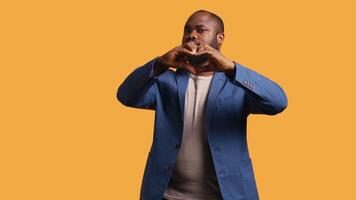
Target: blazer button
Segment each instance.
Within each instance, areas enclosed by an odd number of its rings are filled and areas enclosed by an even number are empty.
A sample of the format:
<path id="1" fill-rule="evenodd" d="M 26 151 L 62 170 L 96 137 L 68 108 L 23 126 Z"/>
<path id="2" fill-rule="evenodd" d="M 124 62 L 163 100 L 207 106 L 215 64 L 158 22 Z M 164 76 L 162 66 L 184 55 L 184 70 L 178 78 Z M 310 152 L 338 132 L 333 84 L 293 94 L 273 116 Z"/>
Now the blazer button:
<path id="1" fill-rule="evenodd" d="M 164 168 L 166 171 L 170 171 L 173 167 L 172 165 L 165 165 Z"/>
<path id="2" fill-rule="evenodd" d="M 221 175 L 225 174 L 225 171 L 221 171 L 217 174 Z"/>
<path id="3" fill-rule="evenodd" d="M 219 147 L 213 147 L 213 151 L 215 152 L 220 150 Z"/>

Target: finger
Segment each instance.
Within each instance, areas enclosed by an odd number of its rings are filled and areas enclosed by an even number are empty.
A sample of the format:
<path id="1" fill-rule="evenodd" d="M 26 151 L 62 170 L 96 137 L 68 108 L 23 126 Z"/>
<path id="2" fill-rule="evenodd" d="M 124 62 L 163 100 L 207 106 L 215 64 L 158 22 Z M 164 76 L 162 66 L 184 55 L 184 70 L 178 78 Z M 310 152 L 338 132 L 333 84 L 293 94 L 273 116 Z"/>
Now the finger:
<path id="1" fill-rule="evenodd" d="M 213 54 L 213 53 L 218 51 L 212 47 L 211 46 L 207 44 L 204 44 L 200 46 L 197 48 L 197 53 L 202 52 L 207 52 L 211 54 Z"/>
<path id="2" fill-rule="evenodd" d="M 208 49 L 212 50 L 215 49 L 213 47 L 208 44 L 204 43 L 202 43 L 202 44 L 198 46 L 198 50 L 201 49 L 205 49 L 210 50 Z"/>
<path id="3" fill-rule="evenodd" d="M 194 55 L 193 54 L 190 50 L 184 48 L 180 48 L 177 53 L 176 61 L 181 62 L 186 62 L 190 56 Z"/>
<path id="4" fill-rule="evenodd" d="M 183 64 L 182 68 L 183 68 L 195 75 L 196 75 L 196 68 L 189 63 L 189 61 L 188 61 L 184 64 Z"/>
<path id="5" fill-rule="evenodd" d="M 204 50 L 201 50 L 196 53 L 195 52 L 195 56 L 208 55 L 210 56 L 211 55 L 214 53 L 212 50 L 206 49 L 202 49 Z"/>
<path id="6" fill-rule="evenodd" d="M 205 44 L 202 44 L 197 47 L 197 52 L 204 50 L 205 50 Z"/>
<path id="7" fill-rule="evenodd" d="M 185 48 L 189 50 L 194 53 L 197 51 L 197 45 L 193 42 L 191 41 L 183 44 L 183 48 Z"/>
<path id="8" fill-rule="evenodd" d="M 190 50 L 186 48 L 179 48 L 178 51 L 180 54 L 189 55 L 193 55 L 193 52 Z"/>

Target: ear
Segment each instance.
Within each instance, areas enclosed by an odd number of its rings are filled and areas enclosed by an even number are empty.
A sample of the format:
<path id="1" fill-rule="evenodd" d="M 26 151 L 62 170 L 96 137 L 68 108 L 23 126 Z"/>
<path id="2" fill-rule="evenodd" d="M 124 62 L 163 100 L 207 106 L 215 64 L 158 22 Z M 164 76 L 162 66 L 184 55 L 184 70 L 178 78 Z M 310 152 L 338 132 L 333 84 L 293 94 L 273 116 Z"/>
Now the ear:
<path id="1" fill-rule="evenodd" d="M 223 31 L 222 33 L 218 33 L 216 37 L 217 37 L 217 39 L 219 46 L 221 46 L 224 40 L 224 36 L 225 38 Z"/>

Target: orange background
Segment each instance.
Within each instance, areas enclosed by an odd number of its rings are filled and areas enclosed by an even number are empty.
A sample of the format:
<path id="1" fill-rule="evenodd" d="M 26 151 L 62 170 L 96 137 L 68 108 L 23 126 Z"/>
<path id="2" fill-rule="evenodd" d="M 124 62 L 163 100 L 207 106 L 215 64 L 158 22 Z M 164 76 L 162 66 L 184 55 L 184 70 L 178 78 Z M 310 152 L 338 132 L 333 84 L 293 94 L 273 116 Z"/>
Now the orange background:
<path id="1" fill-rule="evenodd" d="M 351 1 L 306 1 L 223 1 L 95 1 L 1 1 L 0 6 L 0 82 L 1 94 L 0 103 L 0 199 L 106 199 L 138 199 L 145 161 L 152 141 L 154 112 L 124 107 L 116 99 L 116 90 L 128 74 L 153 58 L 164 53 L 180 43 L 184 24 L 190 14 L 199 9 L 207 9 L 221 16 L 225 22 L 226 38 L 222 48 L 223 54 L 281 84 L 288 97 L 288 108 L 277 116 L 251 115 L 248 122 L 248 141 L 261 200 L 275 200 L 356 199 L 355 188 L 355 138 L 355 63 L 355 4 Z"/>

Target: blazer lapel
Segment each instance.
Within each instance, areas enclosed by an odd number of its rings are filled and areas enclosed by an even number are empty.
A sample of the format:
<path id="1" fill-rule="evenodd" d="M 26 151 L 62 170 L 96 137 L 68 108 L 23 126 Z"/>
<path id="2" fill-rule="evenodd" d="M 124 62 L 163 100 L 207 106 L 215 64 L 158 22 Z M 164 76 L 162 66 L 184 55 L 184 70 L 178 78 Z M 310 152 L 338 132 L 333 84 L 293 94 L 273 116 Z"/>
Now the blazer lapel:
<path id="1" fill-rule="evenodd" d="M 209 91 L 208 93 L 208 97 L 207 97 L 205 110 L 206 116 L 209 116 L 212 106 L 214 103 L 217 96 L 224 85 L 226 78 L 225 73 L 221 72 L 215 72 L 212 78 Z M 178 94 L 181 113 L 182 121 L 184 120 L 184 116 L 185 96 L 187 87 L 189 79 L 189 74 L 190 73 L 185 70 L 181 69 L 177 69 L 177 73 L 176 77 L 178 89 Z"/>
<path id="2" fill-rule="evenodd" d="M 217 96 L 220 92 L 224 85 L 226 81 L 226 76 L 224 72 L 215 72 L 211 81 L 210 87 L 207 98 L 205 108 L 205 120 L 207 125 L 209 122 L 210 114 L 214 104 L 215 104 L 216 98 Z"/>
<path id="3" fill-rule="evenodd" d="M 176 77 L 178 89 L 178 94 L 181 114 L 182 122 L 184 119 L 184 113 L 185 99 L 185 95 L 189 79 L 189 72 L 186 71 L 181 69 L 177 69 L 177 73 Z"/>

